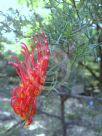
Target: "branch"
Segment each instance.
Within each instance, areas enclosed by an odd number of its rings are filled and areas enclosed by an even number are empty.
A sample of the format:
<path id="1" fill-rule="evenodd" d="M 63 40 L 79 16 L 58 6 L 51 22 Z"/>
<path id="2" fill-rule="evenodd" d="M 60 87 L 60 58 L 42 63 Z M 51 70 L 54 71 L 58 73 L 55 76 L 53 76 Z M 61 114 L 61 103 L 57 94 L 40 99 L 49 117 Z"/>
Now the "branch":
<path id="1" fill-rule="evenodd" d="M 4 135 L 5 136 L 5 134 L 9 133 L 10 132 L 14 131 L 14 128 L 15 130 L 18 126 L 19 128 L 21 124 L 24 123 L 24 120 L 22 120 L 18 122 L 8 129 L 3 133 Z"/>
<path id="2" fill-rule="evenodd" d="M 99 78 L 88 65 L 86 65 L 81 62 L 79 62 L 79 64 L 85 67 L 91 74 L 95 79 L 99 81 Z"/>
<path id="3" fill-rule="evenodd" d="M 91 26 L 93 24 L 83 24 L 83 26 L 73 31 L 72 30 L 71 36 L 72 36 L 78 32 L 82 31 L 83 29 L 87 29 L 86 28 Z"/>
<path id="4" fill-rule="evenodd" d="M 3 134 L 8 133 L 15 129 L 16 128 L 20 126 L 18 125 L 24 124 L 24 120 L 22 120 L 18 122 L 4 132 Z M 39 109 L 37 109 L 37 112 L 40 114 L 44 114 L 50 117 L 53 117 L 57 119 L 61 120 L 61 117 L 56 115 L 54 115 L 50 113 L 45 112 Z"/>
<path id="5" fill-rule="evenodd" d="M 10 26 L 3 22 L 0 22 L 1 24 L 5 26 L 5 27 L 10 29 L 10 31 L 11 31 L 19 36 L 22 36 L 24 38 L 31 38 L 31 36 L 25 36 L 21 33 L 15 29 L 10 27 Z M 3 30 L 7 31 L 7 30 L 3 28 Z"/>
<path id="6" fill-rule="evenodd" d="M 87 101 L 91 101 L 91 100 L 95 101 L 102 102 L 102 97 L 97 97 L 89 96 L 79 95 L 81 94 L 77 95 L 69 94 L 67 90 L 66 89 L 66 93 L 64 90 L 64 93 L 62 89 L 62 93 L 60 90 L 60 93 L 58 89 L 57 91 L 55 90 L 54 90 L 57 95 L 62 96 L 66 96 L 68 98 L 66 99 L 71 98 L 82 99 Z"/>
<path id="7" fill-rule="evenodd" d="M 80 19 L 79 12 L 76 6 L 75 0 L 72 0 L 74 7 L 76 11 L 77 15 L 80 21 Z"/>
<path id="8" fill-rule="evenodd" d="M 79 99 L 83 99 L 87 101 L 91 101 L 91 100 L 95 101 L 102 102 L 102 98 L 100 97 L 95 97 L 89 96 L 77 95 L 71 95 L 70 97 Z"/>

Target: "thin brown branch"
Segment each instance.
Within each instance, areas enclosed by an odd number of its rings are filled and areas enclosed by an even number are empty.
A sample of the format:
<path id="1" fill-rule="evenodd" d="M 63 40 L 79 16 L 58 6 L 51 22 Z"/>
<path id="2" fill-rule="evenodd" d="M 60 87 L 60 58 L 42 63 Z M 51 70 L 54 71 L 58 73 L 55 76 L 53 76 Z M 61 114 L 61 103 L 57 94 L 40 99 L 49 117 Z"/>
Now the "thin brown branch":
<path id="1" fill-rule="evenodd" d="M 76 6 L 75 0 L 72 0 L 74 8 L 75 8 L 77 16 L 78 16 L 79 20 L 80 20 L 79 12 Z"/>
<path id="2" fill-rule="evenodd" d="M 61 92 L 54 90 L 57 95 L 62 96 L 66 96 L 67 98 L 71 98 L 82 99 L 86 101 L 91 101 L 91 100 L 99 102 L 102 102 L 102 97 L 97 97 L 91 96 L 79 95 L 81 94 L 77 95 L 69 94 L 67 90 L 66 93 L 64 90 L 64 93 L 62 89 L 62 92 L 60 91 Z"/>
<path id="3" fill-rule="evenodd" d="M 89 71 L 94 78 L 95 79 L 99 81 L 99 78 L 88 65 L 86 65 L 81 62 L 78 64 L 82 66 Z"/>

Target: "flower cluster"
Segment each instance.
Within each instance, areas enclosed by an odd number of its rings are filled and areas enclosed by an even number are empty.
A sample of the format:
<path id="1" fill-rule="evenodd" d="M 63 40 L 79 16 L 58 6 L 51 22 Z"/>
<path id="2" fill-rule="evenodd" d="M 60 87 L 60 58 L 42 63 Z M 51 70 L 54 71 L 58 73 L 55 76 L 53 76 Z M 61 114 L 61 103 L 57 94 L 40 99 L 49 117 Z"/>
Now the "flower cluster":
<path id="1" fill-rule="evenodd" d="M 40 93 L 43 87 L 45 80 L 47 68 L 48 68 L 49 54 L 48 41 L 47 43 L 46 37 L 44 33 L 43 32 L 41 37 L 41 34 L 37 34 L 36 37 L 33 37 L 34 42 L 35 40 L 36 47 L 35 49 L 32 45 L 31 48 L 31 53 L 28 49 L 27 47 L 23 42 L 22 44 L 22 48 L 21 53 L 22 53 L 24 57 L 24 61 L 20 62 L 16 56 L 13 56 L 13 60 L 14 58 L 15 62 L 9 62 L 10 65 L 11 63 L 14 67 L 17 73 L 20 78 L 20 85 L 14 88 L 12 91 L 11 105 L 15 113 L 19 115 L 24 121 L 25 119 L 25 125 L 29 125 L 32 121 L 32 117 L 36 114 L 36 98 Z M 35 52 L 37 56 L 37 59 L 35 59 L 34 55 Z M 44 46 L 43 44 L 44 41 Z"/>

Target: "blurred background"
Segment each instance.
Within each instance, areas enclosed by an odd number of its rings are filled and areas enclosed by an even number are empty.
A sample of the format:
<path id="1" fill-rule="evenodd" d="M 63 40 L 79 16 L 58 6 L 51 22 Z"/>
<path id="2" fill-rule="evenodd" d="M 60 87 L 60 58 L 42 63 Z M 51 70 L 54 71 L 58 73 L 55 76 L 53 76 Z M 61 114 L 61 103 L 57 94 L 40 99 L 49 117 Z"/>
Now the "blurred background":
<path id="1" fill-rule="evenodd" d="M 68 136 L 102 136 L 102 0 L 4 0 L 0 2 L 0 136 Z M 37 114 L 33 118 L 33 123 L 28 127 L 23 126 L 23 121 L 14 112 L 11 107 L 9 102 L 11 97 L 11 93 L 13 88 L 18 85 L 20 80 L 12 66 L 8 65 L 8 61 L 12 61 L 12 55 L 16 55 L 22 61 L 21 48 L 21 41 L 27 44 L 28 48 L 33 44 L 34 44 L 31 38 L 32 35 L 36 36 L 34 35 L 41 32 L 45 32 L 47 39 L 49 43 L 50 53 L 49 67 L 48 68 L 45 85 L 43 90 L 41 94 L 37 99 Z"/>

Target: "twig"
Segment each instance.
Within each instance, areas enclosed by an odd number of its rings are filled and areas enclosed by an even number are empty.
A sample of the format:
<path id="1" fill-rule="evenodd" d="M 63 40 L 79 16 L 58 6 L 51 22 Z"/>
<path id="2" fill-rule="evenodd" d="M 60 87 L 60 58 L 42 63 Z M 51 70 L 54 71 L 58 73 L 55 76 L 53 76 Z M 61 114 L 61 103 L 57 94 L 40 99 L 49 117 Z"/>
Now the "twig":
<path id="1" fill-rule="evenodd" d="M 99 78 L 88 65 L 86 65 L 81 62 L 79 64 L 85 67 L 91 74 L 95 79 L 99 81 Z"/>
<path id="2" fill-rule="evenodd" d="M 87 27 L 91 26 L 93 24 L 83 24 L 83 26 L 75 30 L 71 33 L 71 37 L 72 36 L 83 29 L 85 29 Z"/>
<path id="3" fill-rule="evenodd" d="M 17 126 L 21 124 L 25 122 L 22 120 L 18 122 L 8 129 L 4 132 L 5 133 L 3 134 L 8 133 L 13 130 L 17 127 L 19 127 Z"/>
<path id="4" fill-rule="evenodd" d="M 95 97 L 91 96 L 79 95 L 81 94 L 77 95 L 69 94 L 67 91 L 65 92 L 66 91 L 62 92 L 64 91 L 60 92 L 58 90 L 56 91 L 54 90 L 57 95 L 61 96 L 65 96 L 69 98 L 83 99 L 84 100 L 89 101 L 93 100 L 94 101 L 102 102 L 102 97 Z"/>
<path id="5" fill-rule="evenodd" d="M 80 21 L 80 19 L 79 12 L 76 6 L 75 0 L 72 0 L 74 7 L 76 11 L 77 15 Z"/>

